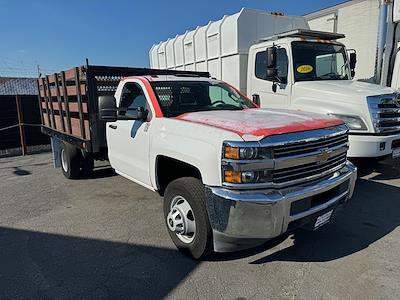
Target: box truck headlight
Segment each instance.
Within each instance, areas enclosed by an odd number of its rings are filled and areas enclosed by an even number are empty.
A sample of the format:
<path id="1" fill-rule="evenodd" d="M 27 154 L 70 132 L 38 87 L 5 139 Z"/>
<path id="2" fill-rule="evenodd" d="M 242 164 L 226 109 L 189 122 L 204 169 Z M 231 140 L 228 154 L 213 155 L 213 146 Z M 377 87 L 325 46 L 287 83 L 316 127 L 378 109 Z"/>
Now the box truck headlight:
<path id="1" fill-rule="evenodd" d="M 329 115 L 343 120 L 349 128 L 351 130 L 367 131 L 367 127 L 366 125 L 361 118 L 357 116 L 353 116 L 336 114 L 327 114 Z"/>

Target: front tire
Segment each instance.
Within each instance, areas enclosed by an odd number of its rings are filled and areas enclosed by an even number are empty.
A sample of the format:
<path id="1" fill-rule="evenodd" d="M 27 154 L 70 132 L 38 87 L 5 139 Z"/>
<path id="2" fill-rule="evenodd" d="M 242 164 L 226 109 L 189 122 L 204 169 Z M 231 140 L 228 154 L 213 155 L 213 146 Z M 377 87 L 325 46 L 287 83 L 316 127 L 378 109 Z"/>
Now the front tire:
<path id="1" fill-rule="evenodd" d="M 213 251 L 212 230 L 209 222 L 208 215 L 205 204 L 205 191 L 204 186 L 199 179 L 188 177 L 184 177 L 172 181 L 166 188 L 164 199 L 164 214 L 168 231 L 171 238 L 178 249 L 184 253 L 196 259 L 199 259 L 208 255 Z"/>

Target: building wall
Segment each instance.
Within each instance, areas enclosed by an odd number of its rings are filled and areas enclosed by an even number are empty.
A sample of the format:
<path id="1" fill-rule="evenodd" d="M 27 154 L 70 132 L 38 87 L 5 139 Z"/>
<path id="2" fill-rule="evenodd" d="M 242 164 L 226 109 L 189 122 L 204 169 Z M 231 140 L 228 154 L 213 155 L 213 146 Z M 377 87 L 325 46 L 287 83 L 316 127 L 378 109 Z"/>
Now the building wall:
<path id="1" fill-rule="evenodd" d="M 377 39 L 379 12 L 379 0 L 354 0 L 342 4 L 309 14 L 305 16 L 309 21 L 310 28 L 314 30 L 331 31 L 345 34 L 346 38 L 340 40 L 349 49 L 356 49 L 358 59 L 355 79 L 369 79 L 373 77 L 374 73 Z"/>

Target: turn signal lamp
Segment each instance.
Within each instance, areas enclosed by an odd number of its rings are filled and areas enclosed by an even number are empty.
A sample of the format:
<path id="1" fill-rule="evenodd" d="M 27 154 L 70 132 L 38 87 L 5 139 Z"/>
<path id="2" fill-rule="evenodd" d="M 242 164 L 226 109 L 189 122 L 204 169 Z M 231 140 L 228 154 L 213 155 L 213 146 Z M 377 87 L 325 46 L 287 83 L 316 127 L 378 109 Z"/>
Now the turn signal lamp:
<path id="1" fill-rule="evenodd" d="M 227 146 L 226 148 L 225 146 L 225 158 L 230 159 L 239 159 L 240 157 L 239 152 L 239 148 L 231 147 Z"/>
<path id="2" fill-rule="evenodd" d="M 241 172 L 235 171 L 224 171 L 224 181 L 228 183 L 241 183 Z"/>

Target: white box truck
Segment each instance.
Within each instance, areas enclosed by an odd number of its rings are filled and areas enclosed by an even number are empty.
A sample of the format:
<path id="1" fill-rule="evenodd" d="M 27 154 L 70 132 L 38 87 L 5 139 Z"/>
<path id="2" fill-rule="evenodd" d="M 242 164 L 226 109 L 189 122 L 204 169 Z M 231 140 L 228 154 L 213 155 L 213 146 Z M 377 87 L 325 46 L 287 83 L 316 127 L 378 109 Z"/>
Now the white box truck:
<path id="1" fill-rule="evenodd" d="M 358 158 L 374 158 L 381 159 L 390 156 L 396 158 L 400 157 L 400 97 L 395 89 L 374 84 L 352 80 L 356 61 L 356 54 L 352 51 L 348 52 L 343 44 L 337 41 L 345 35 L 311 30 L 305 17 L 287 16 L 277 13 L 272 13 L 250 9 L 243 9 L 238 13 L 224 17 L 220 20 L 208 24 L 154 45 L 149 51 L 151 68 L 202 71 L 208 71 L 213 76 L 231 83 L 239 88 L 262 107 L 269 108 L 280 108 L 302 110 L 337 116 L 345 120 L 350 130 L 350 142 L 349 157 Z"/>

